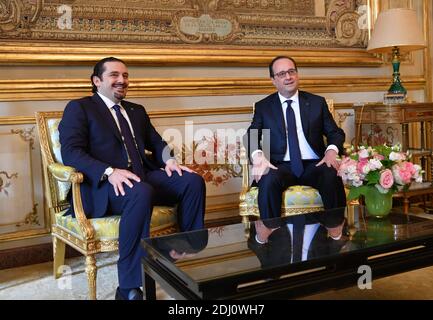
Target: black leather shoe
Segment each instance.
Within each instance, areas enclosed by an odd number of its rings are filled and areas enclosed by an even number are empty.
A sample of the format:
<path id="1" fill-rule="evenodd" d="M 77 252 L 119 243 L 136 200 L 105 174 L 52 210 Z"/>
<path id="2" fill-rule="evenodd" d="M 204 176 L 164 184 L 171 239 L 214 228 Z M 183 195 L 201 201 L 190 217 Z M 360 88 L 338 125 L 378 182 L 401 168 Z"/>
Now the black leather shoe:
<path id="1" fill-rule="evenodd" d="M 117 287 L 115 296 L 115 300 L 143 300 L 143 293 L 141 289 L 139 288 L 135 288 L 130 290 L 127 297 L 126 297 L 123 295 L 122 294 L 119 287 Z"/>

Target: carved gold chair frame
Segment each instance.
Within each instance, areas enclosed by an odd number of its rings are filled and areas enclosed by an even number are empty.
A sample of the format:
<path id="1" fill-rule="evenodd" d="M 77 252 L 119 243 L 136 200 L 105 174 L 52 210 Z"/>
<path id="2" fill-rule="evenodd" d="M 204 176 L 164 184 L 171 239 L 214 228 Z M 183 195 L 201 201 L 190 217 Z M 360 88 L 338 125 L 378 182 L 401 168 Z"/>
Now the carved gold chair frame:
<path id="1" fill-rule="evenodd" d="M 87 275 L 90 299 L 96 299 L 96 277 L 97 273 L 96 254 L 102 252 L 109 252 L 118 250 L 118 227 L 121 216 L 114 216 L 96 219 L 88 219 L 84 211 L 81 199 L 80 185 L 83 181 L 83 174 L 72 167 L 63 165 L 61 160 L 60 147 L 57 128 L 62 116 L 62 110 L 52 112 L 36 112 L 36 118 L 41 148 L 45 191 L 44 194 L 51 220 L 51 232 L 53 243 L 53 270 L 55 279 L 60 277 L 62 268 L 65 262 L 65 244 L 70 246 L 85 256 L 85 271 Z M 160 235 L 175 232 L 177 223 L 175 207 L 155 207 L 152 215 L 151 226 L 151 236 Z M 64 215 L 69 206 L 67 195 L 71 187 L 76 219 L 68 215 Z"/>

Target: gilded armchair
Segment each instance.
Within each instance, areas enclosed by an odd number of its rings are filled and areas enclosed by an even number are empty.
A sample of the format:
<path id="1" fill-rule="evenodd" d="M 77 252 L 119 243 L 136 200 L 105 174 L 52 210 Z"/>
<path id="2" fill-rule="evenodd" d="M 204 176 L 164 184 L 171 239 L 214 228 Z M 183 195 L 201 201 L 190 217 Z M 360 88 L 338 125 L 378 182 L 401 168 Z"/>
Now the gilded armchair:
<path id="1" fill-rule="evenodd" d="M 45 189 L 44 193 L 51 219 L 51 233 L 53 241 L 53 255 L 54 261 L 53 266 L 54 278 L 61 277 L 60 271 L 65 259 L 65 244 L 69 245 L 81 253 L 86 257 L 86 266 L 85 271 L 87 275 L 90 299 L 96 299 L 96 278 L 97 272 L 96 253 L 114 251 L 118 250 L 118 239 L 120 216 L 112 216 L 104 218 L 90 219 L 86 218 L 81 201 L 80 184 L 83 180 L 83 174 L 71 167 L 62 165 L 58 128 L 63 112 L 57 111 L 55 112 L 36 112 L 36 118 L 41 148 Z M 151 222 L 151 235 L 160 235 L 175 232 L 177 223 L 176 210 L 172 207 L 154 207 Z M 70 204 L 66 198 L 71 187 L 76 219 L 65 214 Z"/>
<path id="2" fill-rule="evenodd" d="M 308 186 L 298 185 L 290 187 L 284 191 L 281 212 L 282 216 L 287 216 L 312 212 L 320 211 L 324 209 L 321 197 L 318 190 Z M 242 170 L 243 174 L 242 181 L 242 187 L 240 195 L 240 203 L 239 208 L 243 223 L 248 224 L 250 216 L 260 217 L 257 200 L 258 192 L 258 187 L 250 187 L 250 177 L 248 156 L 244 148 L 241 152 Z M 333 100 L 327 99 L 328 108 L 333 116 L 335 116 L 333 102 Z"/>

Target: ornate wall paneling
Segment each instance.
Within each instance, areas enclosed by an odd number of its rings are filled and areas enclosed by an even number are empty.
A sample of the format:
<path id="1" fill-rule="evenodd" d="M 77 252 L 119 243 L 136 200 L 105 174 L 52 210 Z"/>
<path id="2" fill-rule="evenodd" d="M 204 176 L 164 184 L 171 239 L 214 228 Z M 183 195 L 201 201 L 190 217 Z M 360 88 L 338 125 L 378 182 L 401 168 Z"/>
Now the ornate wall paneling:
<path id="1" fill-rule="evenodd" d="M 45 234 L 49 231 L 49 219 L 44 204 L 43 195 L 41 167 L 41 159 L 38 138 L 36 134 L 35 121 L 33 118 L 0 118 L 0 238 L 0 242 L 4 240 L 22 239 Z"/>
<path id="2" fill-rule="evenodd" d="M 295 57 L 300 65 L 329 66 L 378 66 L 381 60 L 365 51 L 368 37 L 368 6 L 375 7 L 377 0 L 283 0 L 279 1 L 259 0 L 166 0 L 162 1 L 148 0 L 95 0 L 90 2 L 83 0 L 3 0 L 0 4 L 0 63 L 13 64 L 32 64 L 36 63 L 53 64 L 91 63 L 108 54 L 119 56 L 131 64 L 231 65 L 262 65 L 278 54 L 289 54 Z"/>
<path id="3" fill-rule="evenodd" d="M 150 116 L 157 129 L 176 151 L 178 161 L 188 166 L 202 176 L 206 182 L 207 198 L 206 221 L 221 221 L 228 218 L 236 221 L 240 219 L 238 215 L 239 196 L 242 173 L 240 162 L 240 146 L 242 138 L 251 120 L 252 107 L 223 107 L 221 108 L 194 110 L 185 110 L 181 113 L 165 112 L 150 112 Z"/>
<path id="4" fill-rule="evenodd" d="M 276 90 L 268 78 L 178 78 L 158 79 L 154 78 L 140 79 L 131 78 L 131 83 L 128 93 L 128 98 L 146 97 L 193 96 L 238 95 L 246 95 L 267 94 Z M 33 79 L 31 80 L 0 80 L 0 101 L 33 101 L 66 100 L 89 95 L 91 90 L 89 79 Z M 300 82 L 303 90 L 319 93 L 358 92 L 381 91 L 388 89 L 390 82 L 390 77 L 361 77 L 357 76 L 335 77 L 313 77 L 301 76 Z M 410 90 L 425 89 L 428 81 L 422 76 L 409 76 L 404 78 L 405 87 Z"/>

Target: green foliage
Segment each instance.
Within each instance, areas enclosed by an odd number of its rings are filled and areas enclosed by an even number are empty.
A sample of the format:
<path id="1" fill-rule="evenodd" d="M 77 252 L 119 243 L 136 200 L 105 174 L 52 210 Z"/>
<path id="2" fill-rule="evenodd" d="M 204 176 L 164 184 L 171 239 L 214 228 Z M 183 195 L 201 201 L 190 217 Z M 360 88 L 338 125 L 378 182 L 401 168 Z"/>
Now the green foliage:
<path id="1" fill-rule="evenodd" d="M 374 185 L 379 183 L 380 177 L 380 171 L 376 170 L 377 171 L 370 171 L 366 176 L 365 180 L 367 181 L 367 185 Z"/>
<path id="2" fill-rule="evenodd" d="M 351 200 L 358 199 L 361 195 L 365 196 L 369 187 L 370 186 L 362 185 L 364 186 L 356 187 L 352 187 L 349 192 L 348 196 L 348 200 Z"/>

